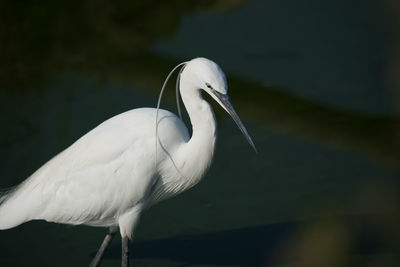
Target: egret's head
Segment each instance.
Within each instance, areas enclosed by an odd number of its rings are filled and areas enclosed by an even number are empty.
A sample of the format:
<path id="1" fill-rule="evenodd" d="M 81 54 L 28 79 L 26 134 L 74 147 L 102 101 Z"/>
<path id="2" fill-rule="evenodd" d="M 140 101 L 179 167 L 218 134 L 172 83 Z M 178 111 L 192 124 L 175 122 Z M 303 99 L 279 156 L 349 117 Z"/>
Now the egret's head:
<path id="1" fill-rule="evenodd" d="M 187 80 L 191 80 L 194 86 L 202 89 L 211 95 L 213 95 L 212 92 L 214 90 L 222 94 L 227 94 L 227 84 L 224 72 L 221 69 L 217 64 L 212 61 L 208 59 L 199 57 L 189 61 L 185 67 L 185 74 L 191 77 Z"/>
<path id="2" fill-rule="evenodd" d="M 192 88 L 196 88 L 201 89 L 208 93 L 215 101 L 219 103 L 232 118 L 245 136 L 247 140 L 255 151 L 257 152 L 254 144 L 237 114 L 234 109 L 229 99 L 226 78 L 224 73 L 218 65 L 212 61 L 208 59 L 202 57 L 193 59 L 186 64 L 182 73 L 182 78 L 184 78 L 186 83 L 191 83 Z"/>

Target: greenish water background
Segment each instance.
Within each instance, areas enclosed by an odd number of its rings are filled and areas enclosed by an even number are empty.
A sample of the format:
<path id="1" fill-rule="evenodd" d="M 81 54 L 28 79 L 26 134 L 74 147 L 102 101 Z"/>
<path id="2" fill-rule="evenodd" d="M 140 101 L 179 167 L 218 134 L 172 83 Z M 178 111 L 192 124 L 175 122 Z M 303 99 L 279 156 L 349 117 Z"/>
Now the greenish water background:
<path id="1" fill-rule="evenodd" d="M 239 1 L 109 1 L 41 1 L 43 2 L 4 1 L 0 3 L 0 121 L 3 126 L 0 132 L 0 188 L 17 185 L 50 158 L 73 143 L 79 137 L 109 117 L 132 108 L 155 105 L 160 88 L 168 72 L 178 63 L 196 56 L 204 56 L 215 60 L 226 72 L 232 101 L 252 136 L 260 153 L 255 155 L 231 120 L 217 105 L 213 105 L 218 119 L 219 137 L 213 166 L 202 182 L 190 191 L 156 206 L 144 214 L 131 247 L 134 266 L 397 266 L 399 262 L 399 108 L 399 5 L 394 1 L 337 1 L 333 3 L 317 1 Z M 0 266 L 85 266 L 90 262 L 105 233 L 105 229 L 82 226 L 68 226 L 36 221 L 0 233 Z M 118 238 L 107 253 L 103 266 L 118 266 L 120 262 L 120 244 Z M 172 82 L 163 104 L 164 108 L 175 110 Z"/>

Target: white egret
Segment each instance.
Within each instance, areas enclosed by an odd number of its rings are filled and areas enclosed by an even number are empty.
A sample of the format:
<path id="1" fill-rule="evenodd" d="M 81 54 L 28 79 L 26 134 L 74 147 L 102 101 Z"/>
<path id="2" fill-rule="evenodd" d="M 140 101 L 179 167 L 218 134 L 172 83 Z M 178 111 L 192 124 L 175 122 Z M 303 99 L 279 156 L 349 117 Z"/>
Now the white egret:
<path id="1" fill-rule="evenodd" d="M 142 211 L 162 200 L 169 198 L 190 188 L 199 182 L 212 162 L 217 133 L 215 116 L 209 103 L 202 98 L 201 92 L 204 91 L 210 95 L 230 114 L 255 151 L 255 146 L 231 104 L 227 92 L 227 84 L 225 76 L 219 66 L 212 61 L 204 58 L 196 58 L 190 61 L 182 63 L 182 68 L 178 77 L 180 92 L 192 125 L 192 136 L 190 137 L 187 129 L 181 119 L 169 111 L 152 108 L 142 108 L 134 109 L 110 118 L 86 134 L 69 147 L 50 160 L 14 189 L 0 197 L 0 229 L 8 229 L 30 220 L 44 220 L 52 222 L 77 225 L 82 224 L 93 226 L 109 227 L 110 231 L 90 266 L 98 266 L 104 253 L 118 228 L 122 239 L 122 266 L 128 266 L 128 244 Z"/>

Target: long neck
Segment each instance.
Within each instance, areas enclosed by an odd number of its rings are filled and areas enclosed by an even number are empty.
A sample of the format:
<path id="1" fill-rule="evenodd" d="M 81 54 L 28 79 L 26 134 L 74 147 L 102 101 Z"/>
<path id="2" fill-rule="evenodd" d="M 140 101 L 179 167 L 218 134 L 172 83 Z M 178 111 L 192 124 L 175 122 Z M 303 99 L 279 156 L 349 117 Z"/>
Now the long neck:
<path id="1" fill-rule="evenodd" d="M 180 84 L 182 99 L 186 109 L 189 115 L 192 126 L 192 135 L 190 140 L 183 146 L 181 155 L 184 155 L 184 165 L 183 172 L 184 176 L 195 184 L 200 180 L 210 165 L 213 157 L 217 133 L 216 130 L 216 123 L 215 116 L 210 105 L 202 98 L 200 89 L 195 88 L 189 83 L 185 83 L 185 77 L 182 77 Z"/>

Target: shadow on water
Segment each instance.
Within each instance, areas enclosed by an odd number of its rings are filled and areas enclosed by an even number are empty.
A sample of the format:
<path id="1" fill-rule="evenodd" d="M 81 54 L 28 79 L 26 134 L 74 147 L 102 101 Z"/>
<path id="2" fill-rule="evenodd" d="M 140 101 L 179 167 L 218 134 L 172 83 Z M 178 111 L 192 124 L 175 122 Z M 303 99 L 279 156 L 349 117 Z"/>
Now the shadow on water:
<path id="1" fill-rule="evenodd" d="M 242 266 L 263 266 L 264 263 L 273 257 L 281 242 L 294 233 L 297 227 L 296 223 L 280 223 L 276 224 L 212 232 L 189 235 L 183 235 L 171 237 L 163 239 L 143 240 L 137 240 L 133 242 L 130 248 L 132 251 L 131 258 L 137 259 L 156 258 L 169 259 L 177 262 L 186 263 L 181 266 L 189 266 L 193 264 L 239 265 Z M 107 253 L 106 258 L 120 258 L 120 248 L 119 244 L 114 244 Z"/>
<path id="2" fill-rule="evenodd" d="M 136 240 L 130 247 L 132 253 L 130 257 L 137 261 L 141 261 L 145 259 L 166 259 L 176 262 L 178 266 L 188 266 L 200 264 L 212 265 L 255 266 L 300 266 L 363 266 L 370 261 L 375 263 L 370 266 L 395 266 L 398 262 L 396 238 L 387 236 L 387 227 L 394 228 L 399 218 L 397 214 L 371 214 L 365 215 L 324 218 L 298 222 L 286 222 L 234 229 L 188 235 L 180 235 L 161 239 L 143 240 Z M 114 244 L 107 253 L 105 258 L 120 259 L 120 244 Z M 380 224 L 386 219 L 393 220 L 390 224 Z"/>

